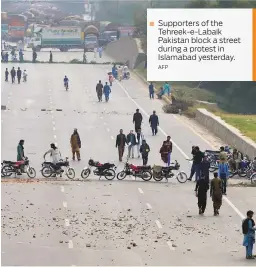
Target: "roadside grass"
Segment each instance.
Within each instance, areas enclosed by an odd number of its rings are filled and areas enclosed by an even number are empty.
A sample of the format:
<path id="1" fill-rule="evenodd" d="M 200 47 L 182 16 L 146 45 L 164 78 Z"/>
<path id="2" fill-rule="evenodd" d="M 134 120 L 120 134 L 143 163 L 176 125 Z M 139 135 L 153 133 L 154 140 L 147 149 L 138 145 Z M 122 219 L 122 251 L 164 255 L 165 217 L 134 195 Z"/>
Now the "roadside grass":
<path id="1" fill-rule="evenodd" d="M 198 82 L 170 82 L 173 89 L 173 93 L 174 97 L 178 100 L 188 101 L 194 104 L 182 113 L 188 117 L 194 118 L 196 114 L 196 110 L 199 108 L 203 108 L 211 112 L 220 117 L 227 123 L 231 125 L 240 130 L 242 134 L 250 138 L 254 141 L 256 141 L 256 115 L 248 115 L 234 114 L 228 113 L 224 111 L 215 104 L 216 100 L 216 95 L 202 88 L 198 88 Z M 137 69 L 136 72 L 145 78 L 147 78 L 147 71 L 144 69 Z M 157 89 L 161 87 L 164 84 L 161 82 L 153 82 Z M 199 101 L 204 101 L 210 103 L 203 103 Z"/>

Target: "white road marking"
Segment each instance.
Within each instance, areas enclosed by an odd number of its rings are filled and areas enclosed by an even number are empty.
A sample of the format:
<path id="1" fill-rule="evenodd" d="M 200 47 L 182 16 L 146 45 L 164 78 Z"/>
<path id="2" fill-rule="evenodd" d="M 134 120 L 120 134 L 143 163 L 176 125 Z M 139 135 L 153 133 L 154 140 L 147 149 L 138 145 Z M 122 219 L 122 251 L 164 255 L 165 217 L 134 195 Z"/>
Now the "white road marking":
<path id="1" fill-rule="evenodd" d="M 114 140 L 114 138 L 115 137 L 111 136 L 111 139 Z"/>
<path id="2" fill-rule="evenodd" d="M 56 129 L 57 128 L 53 127 L 53 131 L 56 131 Z"/>
<path id="3" fill-rule="evenodd" d="M 173 251 L 175 250 L 175 247 L 172 246 L 172 242 L 171 241 L 167 241 L 167 244 L 170 250 Z"/>
<path id="4" fill-rule="evenodd" d="M 52 121 L 52 124 L 55 125 L 55 121 Z"/>
<path id="5" fill-rule="evenodd" d="M 146 205 L 148 209 L 152 209 L 152 206 L 148 203 L 146 203 Z"/>
<path id="6" fill-rule="evenodd" d="M 105 125 L 108 123 L 104 122 L 104 126 Z"/>
<path id="7" fill-rule="evenodd" d="M 64 186 L 60 186 L 61 193 L 62 192 L 66 191 L 64 190 Z"/>
<path id="8" fill-rule="evenodd" d="M 71 249 L 73 249 L 73 241 L 71 240 L 69 240 L 68 247 Z"/>
<path id="9" fill-rule="evenodd" d="M 138 191 L 142 194 L 144 194 L 143 190 L 140 188 L 138 188 Z"/>
<path id="10" fill-rule="evenodd" d="M 108 133 L 110 130 L 108 127 L 107 129 Z"/>
<path id="11" fill-rule="evenodd" d="M 58 136 L 54 135 L 54 138 L 57 139 L 57 137 Z"/>
<path id="12" fill-rule="evenodd" d="M 58 143 L 56 142 L 55 141 L 55 146 L 58 147 Z"/>
<path id="13" fill-rule="evenodd" d="M 53 113 L 53 110 L 51 110 L 50 113 Z"/>
<path id="14" fill-rule="evenodd" d="M 69 219 L 65 219 L 65 226 L 67 227 L 71 226 L 70 225 Z"/>
<path id="15" fill-rule="evenodd" d="M 67 208 L 67 202 L 63 202 L 63 207 L 66 208 Z"/>
<path id="16" fill-rule="evenodd" d="M 162 229 L 162 226 L 159 220 L 157 220 L 155 221 L 157 226 L 158 226 L 159 229 Z"/>
<path id="17" fill-rule="evenodd" d="M 100 119 L 103 119 L 103 117 L 100 117 Z"/>
<path id="18" fill-rule="evenodd" d="M 132 98 L 128 92 L 118 80 L 117 82 L 127 96 L 142 112 L 143 113 L 149 118 L 149 114 Z M 224 197 L 225 200 L 234 211 L 238 214 L 240 218 L 243 218 L 245 217 L 227 197 Z M 188 157 L 184 151 L 173 141 L 173 139 L 171 140 L 173 144 L 185 158 L 185 159 L 189 159 L 191 157 Z M 167 136 L 167 135 L 164 130 L 160 127 L 159 128 L 160 132 L 165 136 Z M 189 163 L 192 164 L 192 162 Z M 242 217 L 241 216 L 242 214 Z"/>

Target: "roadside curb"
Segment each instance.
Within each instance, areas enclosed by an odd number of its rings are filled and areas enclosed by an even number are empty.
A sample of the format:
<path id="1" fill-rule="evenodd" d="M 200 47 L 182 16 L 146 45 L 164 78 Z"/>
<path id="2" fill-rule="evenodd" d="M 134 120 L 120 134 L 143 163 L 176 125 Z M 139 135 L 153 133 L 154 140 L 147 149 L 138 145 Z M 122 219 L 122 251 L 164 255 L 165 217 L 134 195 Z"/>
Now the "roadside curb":
<path id="1" fill-rule="evenodd" d="M 131 71 L 143 82 L 148 85 L 150 84 L 144 77 L 135 70 Z M 162 99 L 166 104 L 172 104 L 172 100 L 171 102 L 166 96 L 163 96 Z M 157 91 L 155 90 L 154 90 L 155 92 Z"/>

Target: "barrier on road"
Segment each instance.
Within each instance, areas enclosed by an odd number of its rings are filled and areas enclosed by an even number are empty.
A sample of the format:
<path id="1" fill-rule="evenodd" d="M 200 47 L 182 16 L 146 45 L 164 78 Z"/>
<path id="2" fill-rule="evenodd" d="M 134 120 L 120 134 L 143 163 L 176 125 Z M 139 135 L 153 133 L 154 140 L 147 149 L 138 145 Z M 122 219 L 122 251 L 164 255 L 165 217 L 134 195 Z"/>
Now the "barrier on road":
<path id="1" fill-rule="evenodd" d="M 253 159 L 256 155 L 256 143 L 251 140 L 251 139 L 246 137 L 236 128 L 228 124 L 223 120 L 219 117 L 210 112 L 205 109 L 197 109 L 196 114 L 196 120 L 205 127 L 227 144 L 231 146 L 236 148 L 244 154 L 249 156 L 250 159 Z"/>
<path id="2" fill-rule="evenodd" d="M 127 36 L 128 37 L 123 37 L 116 41 L 114 41 L 108 44 L 105 49 L 105 53 L 110 57 L 114 59 L 117 62 L 121 62 L 126 63 L 128 60 L 129 64 L 128 68 L 133 69 L 137 67 L 137 66 L 146 61 L 146 56 L 141 49 L 139 43 L 138 39 L 137 39 Z"/>

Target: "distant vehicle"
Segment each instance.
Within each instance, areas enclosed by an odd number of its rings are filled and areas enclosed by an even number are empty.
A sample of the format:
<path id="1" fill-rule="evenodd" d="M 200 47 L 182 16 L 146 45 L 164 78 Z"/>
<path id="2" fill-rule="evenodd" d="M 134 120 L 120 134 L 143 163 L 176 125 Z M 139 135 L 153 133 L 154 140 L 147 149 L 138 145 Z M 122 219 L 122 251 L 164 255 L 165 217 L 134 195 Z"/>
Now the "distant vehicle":
<path id="1" fill-rule="evenodd" d="M 98 44 L 99 30 L 95 27 L 96 26 L 90 25 L 85 29 L 84 34 L 85 38 L 84 39 L 84 46 L 85 52 L 94 51 L 94 49 L 98 47 L 99 43 Z"/>
<path id="2" fill-rule="evenodd" d="M 21 15 L 8 15 L 8 37 L 9 41 L 16 41 L 20 40 L 24 38 L 27 27 L 27 19 L 25 16 Z"/>
<path id="3" fill-rule="evenodd" d="M 32 37 L 30 41 L 28 46 L 33 48 L 37 51 L 39 51 L 43 48 L 56 48 L 60 49 L 60 51 L 64 52 L 69 50 L 70 49 L 79 48 L 83 48 L 84 46 L 84 40 L 82 40 L 81 28 L 79 27 L 65 26 L 61 27 L 54 27 L 42 28 L 41 32 L 40 32 L 38 37 Z"/>

